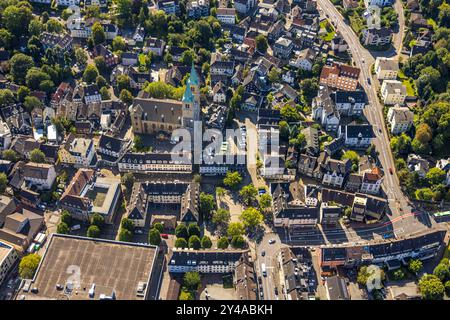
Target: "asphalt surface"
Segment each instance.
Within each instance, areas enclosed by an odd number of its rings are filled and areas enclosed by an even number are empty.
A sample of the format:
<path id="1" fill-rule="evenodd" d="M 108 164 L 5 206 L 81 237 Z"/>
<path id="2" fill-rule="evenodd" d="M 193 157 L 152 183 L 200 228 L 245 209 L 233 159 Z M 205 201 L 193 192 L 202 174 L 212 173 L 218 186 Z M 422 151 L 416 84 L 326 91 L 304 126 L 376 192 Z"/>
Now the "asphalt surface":
<path id="1" fill-rule="evenodd" d="M 387 195 L 389 206 L 391 212 L 389 217 L 391 220 L 404 215 L 408 216 L 412 212 L 416 211 L 412 206 L 409 200 L 403 193 L 400 187 L 398 179 L 395 173 L 394 159 L 391 152 L 388 135 L 384 121 L 383 108 L 377 97 L 376 87 L 371 85 L 372 82 L 370 68 L 375 61 L 376 56 L 391 56 L 400 54 L 401 50 L 401 44 L 404 32 L 404 25 L 403 8 L 399 14 L 399 33 L 394 37 L 395 54 L 392 49 L 385 52 L 381 52 L 371 53 L 360 44 L 358 37 L 351 28 L 350 25 L 346 24 L 343 17 L 329 0 L 318 0 L 318 5 L 329 18 L 335 22 L 335 27 L 339 30 L 349 46 L 355 66 L 361 69 L 359 82 L 367 94 L 368 104 L 365 109 L 364 113 L 368 121 L 374 126 L 376 136 L 374 143 L 379 154 L 379 160 L 385 174 L 383 181 L 383 188 Z M 426 224 L 419 224 L 417 227 L 423 229 L 431 227 Z M 395 8 L 401 8 L 401 3 L 396 3 Z M 393 176 L 388 172 L 391 167 L 394 172 Z"/>

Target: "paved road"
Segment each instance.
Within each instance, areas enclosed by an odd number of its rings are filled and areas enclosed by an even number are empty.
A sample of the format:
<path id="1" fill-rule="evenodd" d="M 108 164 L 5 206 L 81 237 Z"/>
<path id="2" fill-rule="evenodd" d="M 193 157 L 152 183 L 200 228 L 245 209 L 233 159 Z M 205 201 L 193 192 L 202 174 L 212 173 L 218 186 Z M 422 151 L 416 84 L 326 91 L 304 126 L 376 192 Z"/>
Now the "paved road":
<path id="1" fill-rule="evenodd" d="M 346 24 L 342 16 L 329 0 L 318 0 L 318 6 L 337 24 L 335 25 L 349 45 L 355 66 L 361 69 L 360 82 L 367 94 L 369 104 L 365 109 L 364 113 L 369 122 L 374 126 L 376 135 L 374 143 L 379 153 L 379 159 L 385 174 L 383 185 L 388 197 L 389 205 L 392 214 L 391 218 L 410 213 L 413 211 L 407 198 L 400 189 L 399 182 L 396 176 L 389 174 L 389 168 L 395 169 L 394 160 L 390 149 L 387 131 L 384 122 L 383 107 L 379 101 L 377 95 L 376 88 L 368 82 L 371 77 L 370 66 L 374 63 L 375 59 L 373 55 L 361 45 L 357 36 L 348 24 Z M 399 20 L 400 33 L 404 33 L 404 23 L 403 18 Z M 401 43 L 401 35 L 395 43 Z M 399 53 L 402 48 L 396 48 Z M 402 12 L 398 14 L 403 16 Z"/>
<path id="2" fill-rule="evenodd" d="M 403 39 L 405 34 L 405 19 L 403 5 L 402 0 L 397 0 L 394 4 L 394 8 L 398 15 L 398 24 L 399 28 L 398 31 L 399 32 L 394 35 L 393 44 L 396 50 L 398 56 L 401 54 L 402 48 Z"/>

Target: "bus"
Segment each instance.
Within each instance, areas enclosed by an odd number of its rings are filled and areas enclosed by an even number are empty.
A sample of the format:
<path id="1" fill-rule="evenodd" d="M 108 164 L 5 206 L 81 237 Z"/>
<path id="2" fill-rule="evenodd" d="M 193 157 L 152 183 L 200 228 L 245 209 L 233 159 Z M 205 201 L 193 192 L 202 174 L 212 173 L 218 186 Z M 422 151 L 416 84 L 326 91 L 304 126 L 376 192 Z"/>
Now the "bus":
<path id="1" fill-rule="evenodd" d="M 261 266 L 262 275 L 265 277 L 267 276 L 266 267 L 264 263 L 262 263 Z"/>

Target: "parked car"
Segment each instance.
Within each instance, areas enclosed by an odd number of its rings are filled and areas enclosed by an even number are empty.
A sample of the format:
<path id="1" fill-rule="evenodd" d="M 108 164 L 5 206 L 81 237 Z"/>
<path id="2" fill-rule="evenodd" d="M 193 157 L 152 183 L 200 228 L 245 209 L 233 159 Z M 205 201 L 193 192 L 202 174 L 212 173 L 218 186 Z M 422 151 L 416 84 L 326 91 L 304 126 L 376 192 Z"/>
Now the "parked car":
<path id="1" fill-rule="evenodd" d="M 133 232 L 136 234 L 143 234 L 143 231 L 141 229 L 137 229 Z"/>
<path id="2" fill-rule="evenodd" d="M 270 239 L 269 242 L 269 244 L 272 244 L 276 242 L 276 240 L 272 239 Z"/>
<path id="3" fill-rule="evenodd" d="M 261 253 L 261 257 L 262 255 L 264 258 L 265 254 L 265 250 L 264 249 Z"/>
<path id="4" fill-rule="evenodd" d="M 391 168 L 389 168 L 389 172 L 392 176 L 393 174 L 393 169 Z"/>
<path id="5" fill-rule="evenodd" d="M 168 239 L 169 235 L 167 234 L 160 234 L 162 238 L 167 239 Z"/>

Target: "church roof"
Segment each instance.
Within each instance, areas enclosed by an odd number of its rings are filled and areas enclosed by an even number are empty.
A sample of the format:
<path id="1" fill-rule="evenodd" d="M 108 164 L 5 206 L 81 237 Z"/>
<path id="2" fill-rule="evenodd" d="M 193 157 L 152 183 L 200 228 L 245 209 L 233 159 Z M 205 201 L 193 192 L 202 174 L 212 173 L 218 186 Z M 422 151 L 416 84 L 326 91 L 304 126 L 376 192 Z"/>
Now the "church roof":
<path id="1" fill-rule="evenodd" d="M 182 102 L 193 103 L 194 99 L 194 97 L 190 86 L 189 83 L 186 86 L 186 88 L 182 98 Z"/>
<path id="2" fill-rule="evenodd" d="M 195 69 L 194 64 L 192 64 L 190 73 L 189 84 L 199 86 L 199 80 L 197 72 Z"/>

